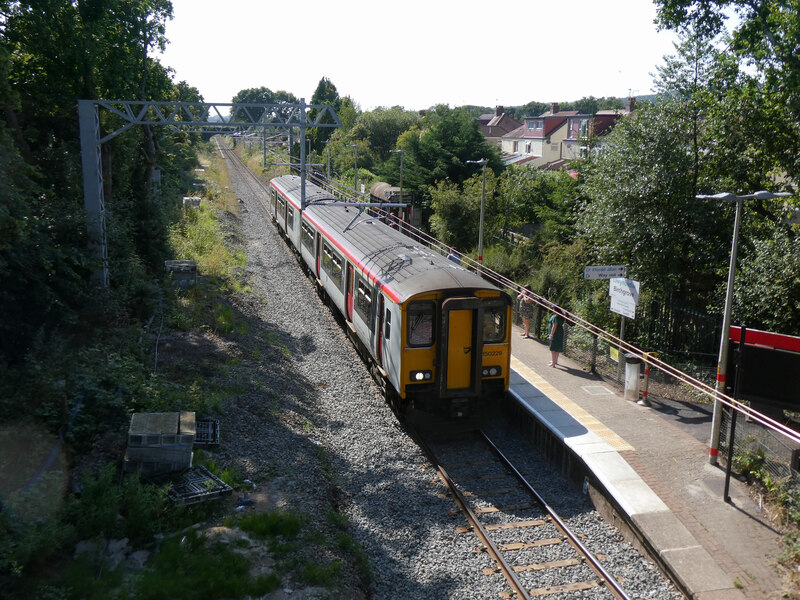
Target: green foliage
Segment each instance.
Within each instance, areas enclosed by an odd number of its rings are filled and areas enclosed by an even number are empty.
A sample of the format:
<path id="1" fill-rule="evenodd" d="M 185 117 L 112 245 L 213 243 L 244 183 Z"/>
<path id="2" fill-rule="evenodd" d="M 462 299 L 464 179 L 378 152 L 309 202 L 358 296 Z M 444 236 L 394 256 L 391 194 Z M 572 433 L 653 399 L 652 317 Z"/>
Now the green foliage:
<path id="1" fill-rule="evenodd" d="M 257 537 L 263 539 L 281 537 L 287 540 L 292 540 L 298 537 L 305 520 L 296 514 L 285 512 L 270 512 L 268 513 L 257 513 L 245 515 L 238 520 L 238 526 L 243 530 L 251 533 Z"/>
<path id="2" fill-rule="evenodd" d="M 756 452 L 747 450 L 738 455 L 734 454 L 734 461 L 733 465 L 737 471 L 752 481 L 763 481 L 769 478 L 769 476 L 764 468 L 766 463 L 765 450 L 760 446 Z"/>
<path id="3" fill-rule="evenodd" d="M 311 99 L 311 105 L 318 105 L 322 104 L 331 106 L 334 111 L 338 113 L 341 105 L 341 100 L 334 84 L 328 79 L 323 77 L 320 81 Z M 331 127 L 316 127 L 311 129 L 309 133 L 312 147 L 316 152 L 321 152 L 325 143 L 329 140 L 333 130 Z M 312 109 L 309 114 L 309 117 L 312 121 L 317 122 L 318 109 Z M 334 123 L 333 119 L 325 114 L 323 119 L 318 122 L 330 124 Z"/>
<path id="4" fill-rule="evenodd" d="M 788 231 L 783 226 L 777 226 L 771 231 L 764 231 L 768 237 L 755 239 L 743 250 L 735 288 L 733 317 L 736 322 L 744 322 L 750 327 L 764 330 L 795 334 L 800 330 L 800 263 L 800 234 Z"/>
<path id="5" fill-rule="evenodd" d="M 322 564 L 318 562 L 307 563 L 300 568 L 298 575 L 298 579 L 305 584 L 316 586 L 332 586 L 336 581 L 342 571 L 342 565 L 338 560 L 327 564 Z"/>
<path id="6" fill-rule="evenodd" d="M 359 114 L 354 127 L 351 132 L 351 136 L 368 141 L 371 149 L 375 154 L 376 158 L 382 161 L 390 159 L 390 150 L 395 149 L 399 136 L 412 127 L 421 123 L 422 119 L 416 111 L 406 111 L 399 107 L 392 108 L 377 108 L 372 111 Z"/>
<path id="7" fill-rule="evenodd" d="M 349 521 L 346 515 L 334 511 L 330 511 L 327 516 L 329 522 L 339 530 L 336 540 L 337 546 L 349 554 L 354 560 L 359 572 L 362 582 L 367 584 L 373 579 L 369 565 L 369 558 L 364 550 L 352 537 L 348 532 L 350 525 Z"/>
<path id="8" fill-rule="evenodd" d="M 564 172 L 555 172 L 512 166 L 505 171 L 501 177 L 498 204 L 502 206 L 502 212 L 498 216 L 504 224 L 504 229 L 513 229 L 533 225 L 533 236 L 538 243 L 542 245 L 553 241 L 568 242 L 576 235 L 574 226 L 576 206 L 578 202 L 578 182 Z"/>
<path id="9" fill-rule="evenodd" d="M 181 600 L 236 598 L 247 596 L 262 596 L 278 588 L 281 582 L 275 574 L 253 578 L 250 574 L 250 561 L 244 556 L 219 542 L 207 547 L 204 537 L 195 531 L 191 531 L 181 538 L 168 541 L 154 558 L 151 566 L 137 583 L 135 597 L 142 600 L 159 600 L 166 597 Z"/>
<path id="10" fill-rule="evenodd" d="M 447 245 L 459 248 L 472 248 L 477 246 L 482 188 L 482 175 L 475 175 L 462 186 L 446 181 L 440 181 L 435 188 L 430 188 L 431 206 L 434 213 L 430 220 L 430 227 L 435 237 Z M 493 174 L 487 170 L 486 198 L 492 198 L 495 183 Z M 484 218 L 484 239 L 491 239 L 494 233 L 489 225 L 493 220 Z"/>
<path id="11" fill-rule="evenodd" d="M 652 291 L 656 297 L 667 297 L 672 294 L 691 299 L 695 306 L 705 307 L 715 280 L 717 266 L 725 263 L 726 245 L 721 237 L 720 211 L 717 205 L 695 201 L 693 192 L 695 167 L 692 153 L 685 143 L 686 113 L 681 101 L 667 101 L 637 111 L 636 119 L 624 119 L 613 130 L 603 151 L 586 163 L 581 191 L 586 197 L 578 222 L 578 227 L 592 252 L 591 259 L 600 264 L 628 264 L 632 277 L 642 282 L 642 287 Z"/>
<path id="12" fill-rule="evenodd" d="M 70 496 L 64 507 L 63 521 L 74 527 L 76 539 L 88 539 L 101 536 L 107 539 L 126 537 L 136 546 L 151 541 L 154 535 L 163 529 L 166 517 L 166 491 L 150 484 L 142 482 L 136 473 L 121 480 L 114 465 L 108 464 L 99 471 L 96 476 L 87 478 L 83 481 L 80 496 Z"/>
<path id="13" fill-rule="evenodd" d="M 759 98 L 771 118 L 754 131 L 750 131 L 748 150 L 767 154 L 778 167 L 775 171 L 784 173 L 795 180 L 800 176 L 800 158 L 796 152 L 797 124 L 800 120 L 800 17 L 795 6 L 774 0 L 755 3 L 744 0 L 722 1 L 679 0 L 657 0 L 657 21 L 660 26 L 680 31 L 690 31 L 704 40 L 711 41 L 723 35 L 729 55 L 735 69 L 755 71 Z M 735 21 L 727 17 L 732 10 L 737 16 Z M 738 115 L 748 120 L 749 115 L 743 112 Z"/>

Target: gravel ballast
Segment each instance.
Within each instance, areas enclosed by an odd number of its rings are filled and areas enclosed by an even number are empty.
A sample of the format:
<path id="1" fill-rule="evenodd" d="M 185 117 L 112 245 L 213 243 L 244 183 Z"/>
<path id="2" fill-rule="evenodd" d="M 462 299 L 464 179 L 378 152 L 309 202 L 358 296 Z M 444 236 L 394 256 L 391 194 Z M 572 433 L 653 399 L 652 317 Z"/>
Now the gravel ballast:
<path id="1" fill-rule="evenodd" d="M 337 530 L 328 515 L 338 511 L 350 520 L 347 531 L 368 559 L 368 577 L 357 568 L 354 553 L 324 542 L 307 550 L 322 564 L 338 559 L 342 564 L 339 589 L 303 586 L 287 579 L 276 598 L 475 599 L 497 598 L 507 587 L 500 575 L 484 576 L 482 569 L 493 565 L 488 553 L 476 551 L 480 543 L 474 535 L 457 533 L 456 528 L 467 523 L 450 498 L 438 496 L 445 490 L 424 456 L 394 416 L 346 335 L 303 272 L 292 251 L 267 218 L 261 203 L 267 196 L 255 186 L 239 180 L 230 168 L 231 188 L 240 202 L 239 235 L 248 259 L 245 277 L 252 290 L 234 297 L 236 311 L 258 332 L 258 340 L 229 351 L 240 354 L 232 372 L 242 380 L 242 393 L 224 401 L 220 422 L 223 442 L 218 452 L 220 463 L 235 466 L 257 485 L 252 496 L 260 510 L 289 509 L 308 516 L 316 528 L 335 537 Z M 578 531 L 588 537 L 590 550 L 607 557 L 603 566 L 620 578 L 632 598 L 682 599 L 667 579 L 600 518 L 584 495 L 554 472 L 532 446 L 499 418 L 489 424 L 489 431 L 502 432 L 503 450 L 527 474 L 549 503 Z M 553 598 L 610 598 L 601 589 Z"/>

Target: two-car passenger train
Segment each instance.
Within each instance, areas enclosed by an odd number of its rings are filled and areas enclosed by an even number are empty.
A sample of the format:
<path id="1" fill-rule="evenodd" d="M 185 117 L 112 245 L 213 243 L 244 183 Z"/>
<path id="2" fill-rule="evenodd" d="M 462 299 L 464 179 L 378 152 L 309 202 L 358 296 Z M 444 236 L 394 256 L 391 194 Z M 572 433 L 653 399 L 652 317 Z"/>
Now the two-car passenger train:
<path id="1" fill-rule="evenodd" d="M 338 200 L 317 185 L 306 182 L 306 209 L 301 211 L 301 179 L 287 174 L 270 180 L 270 215 L 347 324 L 350 335 L 401 413 L 409 408 L 456 417 L 473 414 L 489 400 L 508 390 L 510 366 L 511 296 L 481 278 L 355 206 L 331 205 Z"/>

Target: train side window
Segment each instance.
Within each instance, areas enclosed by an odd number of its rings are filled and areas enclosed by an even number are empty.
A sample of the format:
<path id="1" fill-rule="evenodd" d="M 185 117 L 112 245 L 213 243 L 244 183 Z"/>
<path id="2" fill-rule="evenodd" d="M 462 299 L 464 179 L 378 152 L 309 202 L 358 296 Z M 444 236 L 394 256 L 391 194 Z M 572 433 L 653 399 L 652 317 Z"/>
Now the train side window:
<path id="1" fill-rule="evenodd" d="M 305 222 L 301 222 L 301 242 L 302 246 L 306 248 L 309 252 L 313 251 L 313 244 L 314 234 L 312 228 Z"/>
<path id="2" fill-rule="evenodd" d="M 293 207 L 289 204 L 287 215 L 287 230 L 292 231 L 294 230 L 294 219 L 295 211 Z"/>
<path id="3" fill-rule="evenodd" d="M 323 246 L 323 269 L 341 291 L 342 285 L 343 258 L 337 253 L 326 243 Z"/>
<path id="4" fill-rule="evenodd" d="M 386 307 L 385 313 L 384 324 L 384 339 L 389 340 L 391 336 L 391 313 L 389 307 Z"/>
<path id="5" fill-rule="evenodd" d="M 435 304 L 430 301 L 417 301 L 409 304 L 407 312 L 407 342 L 409 346 L 416 347 L 428 347 L 433 345 L 434 341 L 434 332 Z"/>
<path id="6" fill-rule="evenodd" d="M 507 308 L 504 302 L 499 301 L 488 301 L 484 302 L 483 322 L 483 339 L 484 343 L 498 343 L 504 341 L 506 332 L 506 324 Z"/>
<path id="7" fill-rule="evenodd" d="M 278 200 L 278 207 L 277 216 L 280 217 L 284 217 L 285 215 L 285 210 L 286 204 L 284 199 L 280 198 Z"/>
<path id="8" fill-rule="evenodd" d="M 359 279 L 356 291 L 356 311 L 367 323 L 371 323 L 372 309 L 372 295 L 370 287 L 363 280 Z"/>

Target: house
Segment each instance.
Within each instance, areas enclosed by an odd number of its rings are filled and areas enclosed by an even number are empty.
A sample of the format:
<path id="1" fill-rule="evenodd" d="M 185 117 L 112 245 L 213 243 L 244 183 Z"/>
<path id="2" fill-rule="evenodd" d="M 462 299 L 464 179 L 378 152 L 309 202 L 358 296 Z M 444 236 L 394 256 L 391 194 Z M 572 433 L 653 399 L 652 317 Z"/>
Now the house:
<path id="1" fill-rule="evenodd" d="M 498 105 L 495 109 L 494 113 L 485 114 L 478 117 L 481 132 L 490 144 L 500 144 L 502 136 L 518 128 L 523 124 L 520 121 L 504 111 L 504 107 Z"/>
<path id="2" fill-rule="evenodd" d="M 550 110 L 536 117 L 525 117 L 522 125 L 502 137 L 501 148 L 507 164 L 528 164 L 535 167 L 539 167 L 562 158 L 561 153 L 562 142 L 567 136 L 567 129 L 568 119 L 577 115 L 578 111 L 561 111 L 558 103 L 552 103 Z"/>
<path id="3" fill-rule="evenodd" d="M 521 164 L 544 169 L 563 169 L 569 161 L 579 158 L 588 147 L 588 141 L 603 135 L 612 128 L 617 119 L 632 112 L 635 104 L 635 98 L 629 98 L 624 109 L 598 111 L 595 115 L 581 114 L 576 111 L 561 111 L 558 103 L 552 103 L 550 110 L 537 117 L 525 117 L 524 124 L 515 130 L 503 136 L 501 146 L 506 164 Z"/>
<path id="4" fill-rule="evenodd" d="M 588 140 L 594 140 L 601 148 L 603 136 L 609 132 L 618 119 L 633 112 L 635 105 L 635 98 L 629 97 L 623 109 L 619 110 L 601 110 L 596 112 L 594 116 L 588 115 L 576 115 L 569 120 L 567 137 L 563 141 L 562 157 L 567 160 L 579 158 L 588 148 Z"/>

